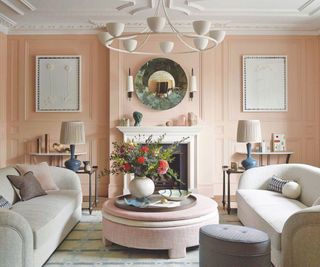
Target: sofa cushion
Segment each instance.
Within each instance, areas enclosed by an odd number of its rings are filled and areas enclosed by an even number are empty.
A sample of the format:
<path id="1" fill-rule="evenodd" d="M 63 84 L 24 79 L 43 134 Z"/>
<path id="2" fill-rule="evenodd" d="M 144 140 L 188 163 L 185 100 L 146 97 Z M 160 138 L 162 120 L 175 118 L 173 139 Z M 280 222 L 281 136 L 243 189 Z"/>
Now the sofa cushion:
<path id="1" fill-rule="evenodd" d="M 272 246 L 281 251 L 281 234 L 285 223 L 292 214 L 303 209 L 308 207 L 296 200 L 287 198 L 280 193 L 266 190 L 244 189 L 239 189 L 237 192 L 238 209 L 241 209 L 242 215 L 240 219 L 246 226 L 251 226 L 266 232 L 270 237 Z"/>
<path id="2" fill-rule="evenodd" d="M 49 166 L 47 162 L 43 162 L 36 165 L 24 164 L 17 164 L 16 166 L 18 170 L 21 174 L 24 174 L 31 171 L 39 182 L 41 186 L 45 191 L 52 190 L 59 190 L 59 189 L 55 183 L 51 174 Z"/>
<path id="3" fill-rule="evenodd" d="M 5 168 L 0 169 L 0 195 L 2 195 L 9 203 L 13 204 L 18 201 L 20 200 L 17 192 L 14 188 L 11 183 L 7 177 L 7 175 L 19 175 L 18 171 L 15 168 L 9 167 Z"/>
<path id="4" fill-rule="evenodd" d="M 45 191 L 42 188 L 40 184 L 36 178 L 34 176 L 32 172 L 28 172 L 21 176 L 11 175 L 7 175 L 8 178 L 13 185 L 18 189 L 19 189 L 19 193 L 21 198 L 21 200 L 25 201 L 39 196 L 46 195 Z"/>
<path id="5" fill-rule="evenodd" d="M 2 208 L 6 209 L 10 209 L 12 206 L 4 197 L 0 195 L 0 209 Z"/>
<path id="6" fill-rule="evenodd" d="M 32 229 L 34 237 L 34 249 L 41 247 L 49 238 L 52 234 L 62 235 L 64 228 L 64 222 L 63 218 L 69 217 L 80 204 L 81 202 L 81 192 L 74 190 L 62 190 L 58 191 L 52 191 L 48 192 L 48 195 L 35 198 L 22 202 L 17 202 L 11 209 L 23 216 L 29 223 Z"/>
<path id="7" fill-rule="evenodd" d="M 289 180 L 285 180 L 281 178 L 274 175 L 273 175 L 268 185 L 268 190 L 269 190 L 281 193 L 282 191 L 282 189 L 285 184 L 289 182 Z"/>

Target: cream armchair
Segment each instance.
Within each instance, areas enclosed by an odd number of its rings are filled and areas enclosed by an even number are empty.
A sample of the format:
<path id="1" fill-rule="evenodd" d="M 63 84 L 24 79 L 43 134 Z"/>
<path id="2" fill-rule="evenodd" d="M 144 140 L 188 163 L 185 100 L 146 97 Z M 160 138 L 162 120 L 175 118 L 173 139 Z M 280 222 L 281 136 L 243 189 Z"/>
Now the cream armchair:
<path id="1" fill-rule="evenodd" d="M 0 267 L 38 267 L 44 264 L 57 247 L 72 229 L 77 224 L 81 217 L 81 212 L 82 198 L 80 181 L 78 176 L 73 172 L 66 169 L 55 167 L 49 167 L 55 182 L 60 190 L 56 191 L 48 192 L 48 195 L 37 197 L 27 201 L 17 201 L 17 195 L 6 176 L 9 174 L 18 175 L 18 172 L 13 168 L 8 168 L 0 169 L 0 195 L 2 195 L 10 202 L 14 204 L 11 210 L 0 209 Z"/>
<path id="2" fill-rule="evenodd" d="M 239 218 L 244 225 L 253 227 L 267 232 L 271 240 L 271 256 L 273 264 L 277 267 L 298 267 L 302 266 L 315 267 L 320 266 L 320 259 L 319 255 L 320 243 L 320 206 L 312 206 L 316 199 L 320 197 L 320 169 L 312 166 L 300 164 L 282 164 L 278 165 L 272 165 L 250 169 L 245 172 L 241 177 L 239 183 L 239 188 L 237 191 L 238 213 Z M 302 190 L 300 198 L 295 200 L 284 197 L 281 193 L 272 192 L 267 190 L 267 186 L 273 174 L 289 180 L 296 180 L 301 186 Z"/>

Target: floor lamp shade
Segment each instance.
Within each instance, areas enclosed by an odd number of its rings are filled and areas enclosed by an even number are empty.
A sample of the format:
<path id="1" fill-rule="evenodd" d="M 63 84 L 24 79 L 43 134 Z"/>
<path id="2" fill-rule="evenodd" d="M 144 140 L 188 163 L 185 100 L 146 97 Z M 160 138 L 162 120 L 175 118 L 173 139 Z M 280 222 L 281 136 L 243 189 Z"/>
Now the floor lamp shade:
<path id="1" fill-rule="evenodd" d="M 80 160 L 76 159 L 75 154 L 75 145 L 78 144 L 85 144 L 85 138 L 84 123 L 82 122 L 71 121 L 69 122 L 62 122 L 61 128 L 60 139 L 60 143 L 64 144 L 68 144 L 70 145 L 70 149 L 71 155 L 70 159 L 65 162 L 65 166 L 69 169 L 75 171 L 79 170 L 81 164 Z"/>
<path id="2" fill-rule="evenodd" d="M 261 130 L 260 121 L 258 120 L 239 120 L 238 123 L 237 138 L 237 142 L 242 142 L 247 143 L 247 157 L 246 159 L 242 161 L 242 166 L 243 166 L 245 170 L 252 168 L 256 166 L 256 161 L 251 155 L 251 143 L 256 143 L 261 142 L 262 139 L 261 134 Z"/>

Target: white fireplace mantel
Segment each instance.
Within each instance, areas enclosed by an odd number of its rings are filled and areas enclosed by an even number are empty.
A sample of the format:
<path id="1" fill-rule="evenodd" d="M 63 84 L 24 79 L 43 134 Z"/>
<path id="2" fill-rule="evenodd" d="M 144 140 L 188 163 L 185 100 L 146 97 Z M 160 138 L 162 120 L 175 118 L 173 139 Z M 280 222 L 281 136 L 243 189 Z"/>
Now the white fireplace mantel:
<path id="1" fill-rule="evenodd" d="M 195 192 L 197 191 L 198 171 L 198 135 L 201 130 L 201 126 L 138 126 L 136 127 L 132 126 L 126 127 L 120 126 L 116 128 L 123 133 L 123 141 L 128 141 L 133 139 L 137 142 L 142 142 L 151 135 L 156 139 L 160 136 L 165 134 L 164 138 L 161 143 L 173 143 L 182 139 L 188 137 L 183 143 L 188 144 L 188 189 Z M 132 177 L 129 175 L 125 175 L 124 178 L 123 194 L 129 194 L 128 185 Z M 142 136 L 145 136 L 145 138 L 138 138 Z"/>

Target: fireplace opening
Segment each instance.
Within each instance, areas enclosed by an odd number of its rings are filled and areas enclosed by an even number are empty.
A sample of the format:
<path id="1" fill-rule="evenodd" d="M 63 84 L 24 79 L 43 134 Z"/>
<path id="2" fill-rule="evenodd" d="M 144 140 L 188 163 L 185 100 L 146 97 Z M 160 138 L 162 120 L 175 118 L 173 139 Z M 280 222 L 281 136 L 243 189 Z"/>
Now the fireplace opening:
<path id="1" fill-rule="evenodd" d="M 174 188 L 186 190 L 188 189 L 188 144 L 180 144 L 177 149 L 176 153 L 174 155 L 174 159 L 170 164 L 170 168 L 174 170 L 178 175 L 178 177 L 180 181 L 178 182 L 171 179 L 166 179 L 166 178 L 155 181 L 155 190 L 168 189 L 174 189 Z M 163 147 L 169 146 L 169 144 L 164 144 Z"/>

